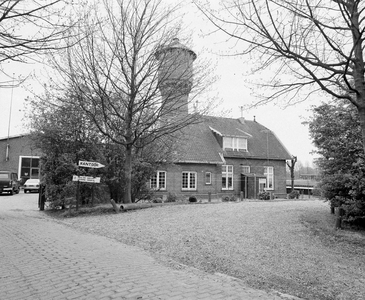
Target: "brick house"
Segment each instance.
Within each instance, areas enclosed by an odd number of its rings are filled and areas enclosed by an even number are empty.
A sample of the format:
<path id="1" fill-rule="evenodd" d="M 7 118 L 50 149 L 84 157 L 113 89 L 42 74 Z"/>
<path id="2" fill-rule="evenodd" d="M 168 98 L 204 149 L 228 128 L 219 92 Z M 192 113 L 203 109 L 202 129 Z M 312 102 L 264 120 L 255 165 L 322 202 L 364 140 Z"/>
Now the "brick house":
<path id="1" fill-rule="evenodd" d="M 185 128 L 178 142 L 174 163 L 165 165 L 160 168 L 150 182 L 150 187 L 156 190 L 158 194 L 164 197 L 171 193 L 181 196 L 222 197 L 243 195 L 244 198 L 256 198 L 259 193 L 265 190 L 276 196 L 286 196 L 286 161 L 292 157 L 273 132 L 257 122 L 248 120 L 217 117 L 201 116 L 201 122 Z M 175 107 L 176 114 L 169 117 L 180 117 L 184 115 L 189 115 L 188 106 L 188 99 L 193 80 L 193 61 L 198 57 L 193 51 L 180 43 L 178 39 L 173 39 L 171 44 L 159 50 L 156 56 L 162 65 L 159 72 L 161 94 L 165 105 L 170 108 Z M 182 93 L 181 86 L 185 87 Z M 173 91 L 177 91 L 175 95 Z"/>
<path id="2" fill-rule="evenodd" d="M 30 140 L 29 135 L 21 135 L 11 136 L 8 138 L 0 138 L 0 170 L 12 171 L 18 174 L 18 179 L 23 183 L 29 178 L 39 178 L 40 173 L 39 168 L 40 151 L 34 148 Z"/>
<path id="3" fill-rule="evenodd" d="M 286 197 L 286 161 L 292 157 L 272 131 L 255 121 L 251 121 L 241 118 L 237 119 L 202 116 L 202 123 L 191 125 L 185 129 L 186 134 L 179 140 L 174 163 L 161 166 L 156 175 L 150 180 L 151 188 L 157 189 L 157 194 L 165 198 L 170 192 L 182 197 L 197 196 L 197 198 L 206 198 L 210 196 L 216 198 L 234 197 L 242 196 L 251 199 L 258 197 L 259 192 L 267 191 L 271 193 L 273 197 Z"/>

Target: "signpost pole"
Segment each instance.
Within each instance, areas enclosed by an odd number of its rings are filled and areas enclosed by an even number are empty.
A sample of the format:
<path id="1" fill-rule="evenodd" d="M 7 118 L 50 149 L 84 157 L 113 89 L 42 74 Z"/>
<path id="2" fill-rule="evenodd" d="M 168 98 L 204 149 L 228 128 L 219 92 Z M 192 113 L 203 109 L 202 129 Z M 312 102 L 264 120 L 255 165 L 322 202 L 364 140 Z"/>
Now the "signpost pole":
<path id="1" fill-rule="evenodd" d="M 94 203 L 94 193 L 95 187 L 94 189 L 95 183 L 93 183 L 92 186 L 92 196 L 91 203 L 91 207 L 93 207 Z"/>
<path id="2" fill-rule="evenodd" d="M 79 161 L 78 164 L 79 167 L 91 168 L 95 170 L 91 172 L 93 176 L 79 176 L 79 172 L 78 171 L 77 175 L 73 175 L 73 181 L 77 181 L 76 202 L 75 207 L 76 205 L 76 211 L 78 211 L 80 194 L 80 181 L 82 182 L 93 183 L 92 188 L 92 193 L 91 206 L 95 205 L 94 204 L 95 191 L 94 184 L 96 183 L 100 183 L 100 177 L 94 177 L 97 173 L 95 169 L 96 169 L 102 168 L 106 166 L 98 162 L 83 161 Z"/>
<path id="3" fill-rule="evenodd" d="M 76 198 L 76 203 L 75 207 L 76 206 L 75 210 L 78 211 L 79 202 L 79 198 L 80 190 L 79 192 L 80 188 L 80 183 L 81 182 L 77 181 L 77 185 Z"/>

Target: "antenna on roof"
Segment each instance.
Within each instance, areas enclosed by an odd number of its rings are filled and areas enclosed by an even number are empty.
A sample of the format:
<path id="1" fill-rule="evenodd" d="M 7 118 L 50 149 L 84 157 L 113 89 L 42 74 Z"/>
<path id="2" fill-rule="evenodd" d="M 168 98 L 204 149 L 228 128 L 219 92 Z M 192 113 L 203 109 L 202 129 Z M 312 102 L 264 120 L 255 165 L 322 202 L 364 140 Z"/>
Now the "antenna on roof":
<path id="1" fill-rule="evenodd" d="M 241 112 L 241 116 L 239 117 L 243 118 L 243 109 L 244 107 L 243 106 L 239 106 Z"/>
<path id="2" fill-rule="evenodd" d="M 255 117 L 257 116 L 254 116 L 254 122 L 256 122 L 256 118 Z"/>

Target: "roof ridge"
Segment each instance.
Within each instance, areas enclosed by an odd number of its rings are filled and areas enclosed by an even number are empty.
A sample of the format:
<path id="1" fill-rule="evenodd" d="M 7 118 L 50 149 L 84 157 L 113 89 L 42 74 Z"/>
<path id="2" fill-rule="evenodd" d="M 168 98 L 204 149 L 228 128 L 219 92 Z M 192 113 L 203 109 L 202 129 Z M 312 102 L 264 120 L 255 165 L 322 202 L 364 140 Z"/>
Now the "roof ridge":
<path id="1" fill-rule="evenodd" d="M 212 118 L 219 119 L 227 119 L 237 121 L 241 120 L 239 119 L 241 118 L 227 117 L 214 116 L 208 115 L 203 115 L 204 118 L 210 118 L 214 119 Z M 253 122 L 262 125 L 256 121 L 252 120 L 249 120 L 245 119 L 245 122 L 248 122 L 253 123 Z"/>

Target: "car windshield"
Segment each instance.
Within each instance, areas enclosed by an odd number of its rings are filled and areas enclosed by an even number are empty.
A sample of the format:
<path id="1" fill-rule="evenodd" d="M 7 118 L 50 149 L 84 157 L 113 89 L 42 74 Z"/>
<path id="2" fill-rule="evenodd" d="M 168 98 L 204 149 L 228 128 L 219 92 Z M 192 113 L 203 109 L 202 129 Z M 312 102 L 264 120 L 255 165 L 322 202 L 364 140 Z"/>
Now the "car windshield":
<path id="1" fill-rule="evenodd" d="M 39 183 L 39 179 L 28 179 L 26 182 L 26 184 L 38 184 Z"/>
<path id="2" fill-rule="evenodd" d="M 0 179 L 8 179 L 9 178 L 9 174 L 7 173 L 0 173 Z"/>

